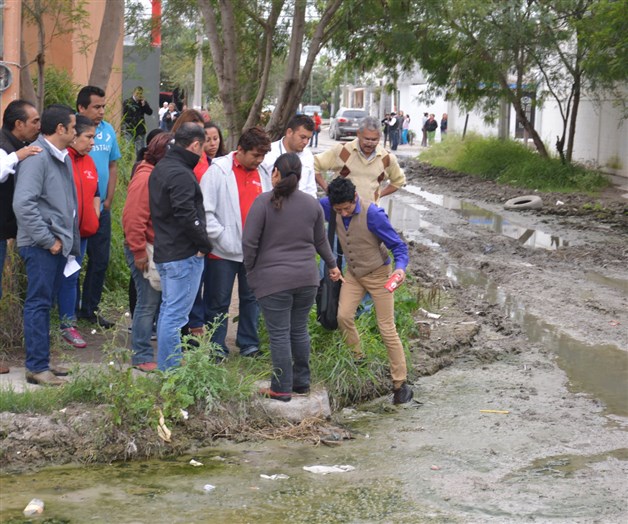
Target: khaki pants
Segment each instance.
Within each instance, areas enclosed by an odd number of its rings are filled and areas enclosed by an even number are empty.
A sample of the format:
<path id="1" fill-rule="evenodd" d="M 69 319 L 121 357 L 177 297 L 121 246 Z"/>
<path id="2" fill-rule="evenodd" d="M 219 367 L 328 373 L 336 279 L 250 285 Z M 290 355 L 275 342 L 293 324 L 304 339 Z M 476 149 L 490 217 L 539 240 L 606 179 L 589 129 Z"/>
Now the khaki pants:
<path id="1" fill-rule="evenodd" d="M 342 286 L 339 300 L 338 321 L 339 326 L 356 358 L 363 356 L 360 340 L 355 324 L 355 314 L 358 306 L 367 292 L 371 295 L 374 303 L 379 331 L 388 353 L 394 389 L 400 387 L 407 379 L 407 370 L 404 351 L 394 323 L 394 294 L 386 290 L 384 286 L 392 271 L 390 265 L 384 265 L 360 279 L 346 270 L 345 281 Z"/>

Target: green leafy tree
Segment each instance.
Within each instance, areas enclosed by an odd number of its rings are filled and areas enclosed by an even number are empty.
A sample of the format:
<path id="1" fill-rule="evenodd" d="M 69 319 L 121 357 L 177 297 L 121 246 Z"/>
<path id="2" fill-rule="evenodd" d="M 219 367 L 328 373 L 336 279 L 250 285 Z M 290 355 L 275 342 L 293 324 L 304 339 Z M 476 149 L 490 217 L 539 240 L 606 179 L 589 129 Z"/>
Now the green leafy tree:
<path id="1" fill-rule="evenodd" d="M 564 161 L 571 161 L 579 104 L 583 89 L 614 88 L 627 80 L 628 55 L 626 2 L 609 0 L 425 0 L 370 3 L 371 9 L 360 10 L 360 22 L 351 22 L 349 31 L 335 34 L 332 44 L 338 54 L 346 58 L 344 68 L 362 71 L 379 67 L 394 82 L 401 71 L 410 71 L 417 63 L 426 74 L 431 87 L 426 96 L 442 93 L 465 109 L 479 108 L 490 122 L 496 119 L 504 102 L 512 104 L 519 120 L 541 156 L 549 156 L 546 147 L 527 114 L 524 101 L 529 91 L 537 92 L 539 102 L 550 97 L 557 103 L 563 119 L 563 131 L 557 138 L 557 148 Z"/>
<path id="2" fill-rule="evenodd" d="M 54 38 L 73 31 L 75 27 L 80 28 L 87 17 L 86 0 L 78 0 L 74 2 L 69 2 L 65 0 L 22 0 L 23 18 L 27 25 L 35 28 L 37 36 L 37 52 L 34 61 L 37 65 L 37 89 L 36 94 L 38 111 L 42 111 L 44 106 L 45 88 L 45 53 Z M 29 94 L 33 92 L 31 80 L 29 75 L 25 75 L 20 78 L 27 81 L 23 91 Z M 76 37 L 81 39 L 85 36 L 79 30 Z M 31 64 L 23 63 L 21 67 L 26 68 Z"/>

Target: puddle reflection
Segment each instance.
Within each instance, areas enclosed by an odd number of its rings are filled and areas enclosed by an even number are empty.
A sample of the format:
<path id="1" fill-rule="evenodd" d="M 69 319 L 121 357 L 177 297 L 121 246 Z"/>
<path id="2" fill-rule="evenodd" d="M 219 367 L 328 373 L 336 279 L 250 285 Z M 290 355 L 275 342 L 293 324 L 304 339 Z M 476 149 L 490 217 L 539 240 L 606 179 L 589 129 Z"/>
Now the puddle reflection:
<path id="1" fill-rule="evenodd" d="M 407 185 L 403 189 L 411 194 L 416 195 L 431 203 L 456 212 L 467 220 L 471 224 L 487 228 L 499 234 L 518 240 L 522 245 L 533 248 L 540 248 L 550 250 L 554 250 L 562 246 L 568 246 L 569 242 L 557 236 L 540 231 L 523 227 L 506 219 L 502 216 L 491 211 L 453 197 L 431 193 L 413 185 Z M 386 205 L 389 216 L 394 223 L 394 215 L 398 213 L 405 217 L 407 213 L 404 209 L 411 205 L 402 198 L 395 197 L 395 199 L 389 199 Z"/>
<path id="2" fill-rule="evenodd" d="M 521 302 L 515 297 L 506 293 L 483 275 L 476 271 L 449 266 L 446 270 L 447 277 L 462 286 L 468 287 L 472 285 L 482 289 L 481 298 L 490 302 L 499 304 L 510 318 L 521 326 L 527 337 L 533 343 L 540 343 L 557 355 L 557 363 L 566 374 L 572 389 L 585 392 L 605 403 L 607 413 L 624 417 L 628 415 L 628 352 L 613 345 L 604 344 L 594 345 L 585 344 L 559 331 L 556 327 L 529 313 Z"/>

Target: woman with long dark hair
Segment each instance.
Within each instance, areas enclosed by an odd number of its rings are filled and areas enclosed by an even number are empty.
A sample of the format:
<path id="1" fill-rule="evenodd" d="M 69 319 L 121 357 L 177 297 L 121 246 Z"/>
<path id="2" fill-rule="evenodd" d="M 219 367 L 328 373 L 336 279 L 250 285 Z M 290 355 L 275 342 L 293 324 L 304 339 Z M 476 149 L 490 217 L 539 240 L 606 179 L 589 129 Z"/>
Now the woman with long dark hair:
<path id="1" fill-rule="evenodd" d="M 138 165 L 134 175 L 129 184 L 122 219 L 125 238 L 124 252 L 137 293 L 137 300 L 132 321 L 132 364 L 139 369 L 146 372 L 154 371 L 157 367 L 151 342 L 154 321 L 161 301 L 161 292 L 154 289 L 144 274 L 149 268 L 149 251 L 154 241 L 154 232 L 150 212 L 148 182 L 155 165 L 164 156 L 173 137 L 171 133 L 164 132 L 155 137 L 150 143 L 142 161 Z"/>
<path id="2" fill-rule="evenodd" d="M 290 401 L 293 393 L 306 395 L 310 389 L 310 371 L 309 367 L 310 339 L 307 327 L 309 312 L 314 302 L 320 278 L 316 260 L 317 252 L 327 265 L 332 280 L 340 280 L 341 274 L 331 250 L 325 232 L 323 211 L 318 201 L 298 189 L 301 172 L 301 163 L 297 153 L 287 153 L 278 157 L 273 168 L 271 179 L 273 190 L 260 195 L 252 205 L 243 232 L 243 253 L 248 282 L 256 297 L 261 308 L 269 335 L 273 370 L 270 389 L 261 390 L 262 394 L 275 400 Z"/>
<path id="3" fill-rule="evenodd" d="M 211 319 L 207 319 L 205 314 L 206 306 L 210 299 L 205 297 L 210 294 L 210 287 L 205 281 L 205 276 L 207 272 L 204 270 L 199 289 L 194 304 L 190 313 L 188 323 L 183 329 L 183 334 L 188 334 L 195 337 L 202 336 L 205 331 L 205 326 Z M 226 155 L 226 151 L 223 138 L 220 127 L 211 121 L 204 123 L 205 136 L 206 138 L 203 150 L 207 160 L 207 166 L 211 165 L 213 159 Z M 194 345 L 194 341 L 190 340 L 190 344 Z M 207 257 L 204 264 L 207 264 Z"/>

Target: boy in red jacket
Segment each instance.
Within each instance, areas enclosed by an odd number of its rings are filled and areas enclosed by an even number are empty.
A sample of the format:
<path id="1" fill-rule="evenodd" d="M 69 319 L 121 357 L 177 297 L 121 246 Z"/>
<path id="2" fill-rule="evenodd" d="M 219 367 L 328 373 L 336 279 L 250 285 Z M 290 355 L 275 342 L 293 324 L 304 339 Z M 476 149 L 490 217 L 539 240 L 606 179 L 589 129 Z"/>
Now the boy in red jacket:
<path id="1" fill-rule="evenodd" d="M 86 250 L 87 238 L 95 234 L 99 228 L 100 200 L 97 169 L 92 159 L 88 154 L 93 147 L 96 127 L 92 120 L 82 115 L 76 115 L 76 138 L 67 150 L 72 162 L 74 181 L 77 193 L 77 211 L 81 241 L 80 245 L 81 255 L 75 259 L 80 266 Z M 58 295 L 59 316 L 61 321 L 61 332 L 63 339 L 74 347 L 83 348 L 88 346 L 76 327 L 77 293 L 80 270 L 64 277 Z"/>

